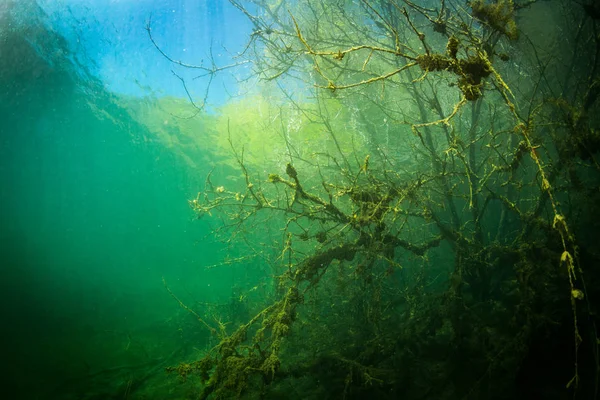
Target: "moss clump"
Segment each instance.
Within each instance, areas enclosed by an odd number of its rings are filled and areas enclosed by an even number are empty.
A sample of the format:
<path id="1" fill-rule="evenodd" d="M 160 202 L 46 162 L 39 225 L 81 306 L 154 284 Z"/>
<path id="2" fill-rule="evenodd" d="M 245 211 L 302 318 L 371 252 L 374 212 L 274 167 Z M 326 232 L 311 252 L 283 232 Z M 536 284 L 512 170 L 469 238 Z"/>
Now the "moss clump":
<path id="1" fill-rule="evenodd" d="M 472 56 L 466 59 L 457 60 L 455 64 L 457 74 L 461 75 L 457 84 L 467 100 L 474 101 L 482 96 L 483 79 L 487 77 L 491 74 L 487 60 L 481 56 Z"/>
<path id="2" fill-rule="evenodd" d="M 417 56 L 417 62 L 421 69 L 428 72 L 433 71 L 439 71 L 448 70 L 452 64 L 452 61 L 445 56 L 441 54 L 437 54 L 425 54 Z"/>
<path id="3" fill-rule="evenodd" d="M 451 36 L 448 40 L 446 48 L 447 53 L 450 58 L 455 59 L 457 58 L 458 48 L 459 44 L 459 40 L 455 36 Z"/>
<path id="4" fill-rule="evenodd" d="M 289 163 L 286 166 L 286 173 L 289 177 L 293 179 L 297 179 L 297 172 L 293 166 Z"/>
<path id="5" fill-rule="evenodd" d="M 518 37 L 518 32 L 514 18 L 514 6 L 512 0 L 500 0 L 493 2 L 487 3 L 483 0 L 474 0 L 469 3 L 472 9 L 472 16 L 485 23 L 494 30 L 506 36 L 512 40 L 516 40 Z"/>
<path id="6" fill-rule="evenodd" d="M 417 57 L 417 64 L 425 71 L 440 71 L 444 70 L 449 71 L 459 76 L 458 86 L 467 100 L 472 101 L 476 100 L 482 96 L 483 79 L 488 77 L 492 72 L 489 61 L 484 54 L 479 54 L 463 59 L 456 58 L 459 43 L 457 39 L 450 38 L 448 42 L 447 49 L 448 56 L 441 54 L 424 54 Z"/>
<path id="7" fill-rule="evenodd" d="M 467 79 L 473 84 L 480 84 L 483 78 L 485 78 L 489 76 L 491 72 L 488 61 L 484 57 L 477 55 L 479 56 L 472 56 L 465 59 L 457 60 L 456 66 L 458 67 L 457 73 L 463 76 Z"/>

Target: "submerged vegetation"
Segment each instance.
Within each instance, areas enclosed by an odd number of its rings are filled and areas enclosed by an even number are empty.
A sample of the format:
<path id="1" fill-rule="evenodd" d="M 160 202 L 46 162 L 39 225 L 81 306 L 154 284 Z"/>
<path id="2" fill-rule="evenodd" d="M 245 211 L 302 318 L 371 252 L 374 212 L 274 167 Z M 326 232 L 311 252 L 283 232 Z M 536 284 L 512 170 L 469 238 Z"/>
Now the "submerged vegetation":
<path id="1" fill-rule="evenodd" d="M 599 72 L 600 41 L 598 21 L 582 6 L 559 0 L 549 2 L 497 0 L 453 1 L 337 1 L 315 0 L 296 2 L 256 0 L 247 3 L 230 0 L 256 27 L 239 59 L 241 64 L 253 64 L 251 98 L 224 107 L 211 135 L 212 150 L 221 157 L 230 152 L 228 168 L 241 174 L 229 179 L 210 173 L 202 191 L 189 203 L 199 218 L 211 219 L 216 234 L 236 252 L 225 264 L 238 261 L 267 270 L 272 283 L 266 299 L 235 308 L 213 321 L 188 308 L 218 341 L 201 359 L 167 368 L 185 378 L 196 374 L 202 383 L 201 398 L 259 397 L 314 398 L 493 399 L 536 398 L 597 398 L 600 374 L 598 315 L 600 253 L 597 246 L 600 212 L 600 175 Z M 225 69 L 214 66 L 207 74 L 225 73 Z M 200 111 L 203 104 L 190 98 L 192 106 Z M 160 48 L 148 24 L 149 39 Z"/>

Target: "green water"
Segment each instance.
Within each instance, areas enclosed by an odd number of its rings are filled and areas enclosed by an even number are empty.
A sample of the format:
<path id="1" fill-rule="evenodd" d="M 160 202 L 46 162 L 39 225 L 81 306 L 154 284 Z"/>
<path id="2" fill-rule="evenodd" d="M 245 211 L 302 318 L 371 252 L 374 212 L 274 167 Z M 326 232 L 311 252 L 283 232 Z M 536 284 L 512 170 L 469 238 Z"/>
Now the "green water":
<path id="1" fill-rule="evenodd" d="M 600 192 L 599 45 L 597 8 L 556 1 L 391 2 L 381 1 L 236 2 L 214 1 L 66 2 L 0 1 L 0 325 L 2 329 L 0 399 L 248 399 L 595 399 L 599 392 L 598 298 L 600 291 L 598 240 Z"/>
<path id="2" fill-rule="evenodd" d="M 148 362 L 166 360 L 172 353 L 182 356 L 182 337 L 194 337 L 195 346 L 202 347 L 208 340 L 207 334 L 192 324 L 177 318 L 181 310 L 165 290 L 162 279 L 187 302 L 226 302 L 230 296 L 234 271 L 204 272 L 203 267 L 217 262 L 223 254 L 215 243 L 201 240 L 207 233 L 207 226 L 195 220 L 186 200 L 194 197 L 208 169 L 192 170 L 155 140 L 143 140 L 151 135 L 122 108 L 115 105 L 116 98 L 104 90 L 100 82 L 78 75 L 75 67 L 34 50 L 31 41 L 61 50 L 61 39 L 39 27 L 32 38 L 23 31 L 3 29 L 0 92 L 0 181 L 1 303 L 4 376 L 4 398 L 117 398 L 132 376 L 143 376 L 152 370 L 164 379 L 162 368 Z M 154 390 L 156 398 L 167 398 Z"/>

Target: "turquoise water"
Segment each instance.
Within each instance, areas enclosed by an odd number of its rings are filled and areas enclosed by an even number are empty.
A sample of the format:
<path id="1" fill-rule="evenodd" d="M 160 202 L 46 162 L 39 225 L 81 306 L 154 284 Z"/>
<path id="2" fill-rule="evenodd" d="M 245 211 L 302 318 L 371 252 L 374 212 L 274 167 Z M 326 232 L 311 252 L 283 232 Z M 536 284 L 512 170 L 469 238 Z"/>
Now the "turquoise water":
<path id="1" fill-rule="evenodd" d="M 570 7 L 565 1 L 518 2 L 470 2 L 470 16 L 462 2 L 370 2 L 366 1 L 254 2 L 150 0 L 142 1 L 0 1 L 0 321 L 2 328 L 2 399 L 187 399 L 206 398 L 327 399 L 531 399 L 598 398 L 598 227 L 600 123 L 597 100 L 600 70 L 597 7 Z M 484 4 L 500 4 L 501 25 L 479 8 Z M 416 30 L 424 32 L 437 61 L 428 58 Z M 395 26 L 401 26 L 402 46 L 394 49 Z M 452 37 L 460 37 L 462 46 L 452 58 Z M 364 55 L 354 46 L 375 42 Z M 436 15 L 445 24 L 430 27 Z"/>
<path id="2" fill-rule="evenodd" d="M 234 271 L 203 272 L 204 267 L 218 262 L 224 254 L 214 242 L 201 240 L 207 233 L 207 225 L 196 221 L 186 201 L 195 196 L 209 167 L 193 169 L 161 144 L 123 108 L 115 104 L 119 100 L 87 71 L 61 57 L 69 51 L 63 39 L 50 28 L 48 19 L 33 5 L 16 4 L 2 8 L 1 146 L 0 150 L 2 274 L 3 358 L 8 369 L 6 393 L 12 398 L 116 398 L 131 377 L 147 371 L 150 360 L 166 360 L 168 355 L 182 353 L 180 338 L 186 335 L 196 336 L 198 348 L 208 339 L 195 327 L 177 320 L 180 310 L 164 288 L 162 278 L 188 302 L 226 302 L 230 297 Z M 23 19 L 21 7 L 30 13 Z"/>

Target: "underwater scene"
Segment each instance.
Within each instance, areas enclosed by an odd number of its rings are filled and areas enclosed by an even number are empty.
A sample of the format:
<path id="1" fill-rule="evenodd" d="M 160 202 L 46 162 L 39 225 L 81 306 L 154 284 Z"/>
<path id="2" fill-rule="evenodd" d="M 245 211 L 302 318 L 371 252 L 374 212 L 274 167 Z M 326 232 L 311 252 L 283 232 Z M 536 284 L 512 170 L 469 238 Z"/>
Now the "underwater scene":
<path id="1" fill-rule="evenodd" d="M 0 0 L 0 313 L 2 364 L 0 399 L 49 400 L 258 399 L 548 400 L 600 399 L 600 4 L 592 0 Z"/>

